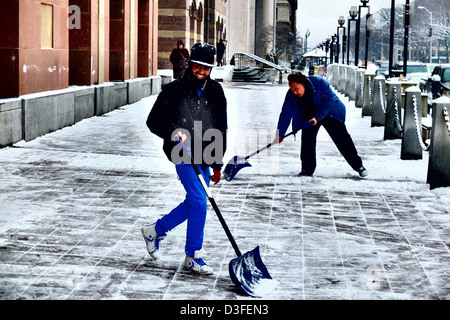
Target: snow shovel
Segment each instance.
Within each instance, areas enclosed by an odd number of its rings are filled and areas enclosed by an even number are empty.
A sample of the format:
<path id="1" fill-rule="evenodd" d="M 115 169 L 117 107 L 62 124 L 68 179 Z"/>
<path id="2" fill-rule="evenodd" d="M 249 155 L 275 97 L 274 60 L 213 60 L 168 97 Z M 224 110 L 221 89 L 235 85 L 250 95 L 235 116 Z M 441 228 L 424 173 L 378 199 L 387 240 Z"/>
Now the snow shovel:
<path id="1" fill-rule="evenodd" d="M 262 281 L 271 280 L 272 278 L 262 260 L 259 250 L 259 246 L 252 250 L 243 254 L 240 251 L 222 215 L 204 179 L 194 161 L 190 148 L 183 143 L 181 143 L 184 150 L 186 150 L 191 157 L 191 163 L 199 180 L 202 185 L 213 208 L 222 226 L 238 257 L 230 261 L 229 266 L 229 273 L 232 280 L 237 287 L 244 293 L 250 296 L 257 296 L 257 291 Z"/>
<path id="2" fill-rule="evenodd" d="M 233 179 L 240 170 L 246 167 L 251 167 L 251 165 L 248 161 L 249 158 L 252 157 L 269 148 L 272 146 L 273 142 L 271 143 L 270 143 L 266 146 L 250 154 L 245 157 L 239 156 L 235 156 L 229 161 L 224 170 L 223 175 L 225 179 L 225 180 L 230 181 Z M 298 130 L 297 131 L 293 131 L 283 136 L 283 139 L 293 134 L 295 134 Z"/>

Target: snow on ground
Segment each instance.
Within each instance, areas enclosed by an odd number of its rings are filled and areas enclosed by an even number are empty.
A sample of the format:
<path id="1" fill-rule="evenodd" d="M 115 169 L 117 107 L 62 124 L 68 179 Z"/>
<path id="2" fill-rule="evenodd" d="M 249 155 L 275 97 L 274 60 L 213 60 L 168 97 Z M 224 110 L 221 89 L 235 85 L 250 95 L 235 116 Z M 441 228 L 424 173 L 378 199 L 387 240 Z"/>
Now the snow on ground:
<path id="1" fill-rule="evenodd" d="M 228 263 L 235 255 L 214 213 L 208 213 L 204 250 L 207 261 L 216 271 L 214 277 L 193 277 L 182 270 L 185 224 L 173 230 L 163 244 L 163 258 L 157 263 L 148 258 L 139 228 L 174 208 L 184 197 L 184 191 L 177 180 L 174 169 L 161 150 L 162 141 L 147 131 L 145 120 L 156 98 L 152 96 L 99 117 L 94 117 L 28 142 L 23 141 L 0 151 L 0 248 L 2 252 L 0 299 L 15 299 L 202 299 L 235 300 L 248 299 L 234 291 L 228 275 Z M 260 245 L 263 260 L 278 286 L 274 289 L 264 283 L 259 288 L 264 299 L 426 299 L 449 298 L 450 234 L 450 187 L 431 190 L 426 182 L 428 155 L 425 151 L 422 160 L 400 160 L 400 140 L 383 141 L 383 128 L 370 128 L 370 117 L 363 117 L 351 101 L 339 94 L 347 109 L 347 127 L 369 173 L 363 180 L 349 167 L 323 129 L 319 132 L 317 150 L 317 169 L 313 177 L 297 177 L 299 170 L 300 136 L 286 138 L 284 142 L 250 159 L 251 167 L 242 169 L 232 182 L 223 181 L 211 190 L 241 250 L 246 251 Z M 246 155 L 272 141 L 287 85 L 260 85 L 223 83 L 228 102 L 229 125 L 228 148 L 224 158 L 225 163 L 235 155 Z M 380 282 L 368 283 L 368 273 L 374 266 Z"/>

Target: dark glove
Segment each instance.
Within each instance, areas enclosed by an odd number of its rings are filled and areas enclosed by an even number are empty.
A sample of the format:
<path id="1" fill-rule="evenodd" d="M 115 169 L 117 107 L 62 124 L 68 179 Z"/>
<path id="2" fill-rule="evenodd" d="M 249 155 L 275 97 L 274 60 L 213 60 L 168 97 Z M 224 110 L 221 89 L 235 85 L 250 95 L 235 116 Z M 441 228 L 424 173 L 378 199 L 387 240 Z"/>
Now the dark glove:
<path id="1" fill-rule="evenodd" d="M 215 185 L 220 182 L 221 178 L 221 171 L 216 169 L 213 169 L 213 174 L 214 175 L 210 176 L 211 181 L 214 182 L 214 186 Z"/>

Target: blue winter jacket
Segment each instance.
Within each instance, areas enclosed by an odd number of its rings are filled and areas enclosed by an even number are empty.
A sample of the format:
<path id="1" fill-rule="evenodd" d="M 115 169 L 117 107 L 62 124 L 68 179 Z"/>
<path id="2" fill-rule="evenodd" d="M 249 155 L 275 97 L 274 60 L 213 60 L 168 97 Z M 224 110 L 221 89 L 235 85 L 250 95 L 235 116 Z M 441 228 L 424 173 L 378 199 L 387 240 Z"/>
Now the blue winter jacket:
<path id="1" fill-rule="evenodd" d="M 345 121 L 346 110 L 344 105 L 332 90 L 328 82 L 320 76 L 309 76 L 308 79 L 311 85 L 313 100 L 317 111 L 313 117 L 319 122 L 327 116 L 330 116 L 344 123 Z M 299 97 L 297 96 L 289 89 L 286 95 L 285 100 L 280 115 L 278 123 L 279 136 L 284 136 L 292 120 L 292 130 L 298 130 L 307 126 L 308 122 L 311 118 L 305 111 L 300 108 Z"/>

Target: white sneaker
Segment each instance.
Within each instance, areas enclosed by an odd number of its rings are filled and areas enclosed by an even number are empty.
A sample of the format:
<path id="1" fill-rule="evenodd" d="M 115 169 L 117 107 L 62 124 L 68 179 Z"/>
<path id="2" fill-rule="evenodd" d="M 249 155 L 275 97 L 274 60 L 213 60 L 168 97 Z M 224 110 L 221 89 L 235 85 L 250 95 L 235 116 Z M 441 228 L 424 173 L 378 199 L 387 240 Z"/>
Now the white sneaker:
<path id="1" fill-rule="evenodd" d="M 195 252 L 195 256 L 194 258 L 187 255 L 186 256 L 184 264 L 184 269 L 187 270 L 191 271 L 198 274 L 205 275 L 209 275 L 213 273 L 213 269 L 206 264 L 200 256 L 199 257 L 198 251 Z"/>
<path id="2" fill-rule="evenodd" d="M 141 230 L 143 236 L 146 243 L 147 249 L 151 257 L 156 261 L 159 257 L 158 250 L 159 252 L 159 245 L 161 241 L 165 239 L 166 235 L 166 234 L 162 235 L 158 235 L 155 228 L 157 223 L 153 223 L 153 224 L 142 227 Z"/>

